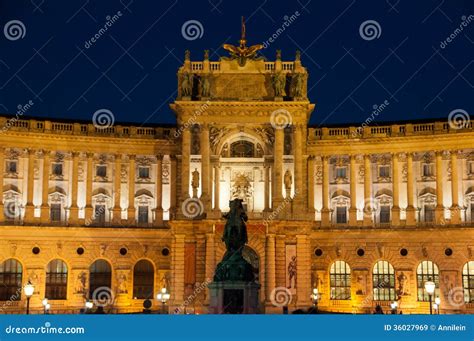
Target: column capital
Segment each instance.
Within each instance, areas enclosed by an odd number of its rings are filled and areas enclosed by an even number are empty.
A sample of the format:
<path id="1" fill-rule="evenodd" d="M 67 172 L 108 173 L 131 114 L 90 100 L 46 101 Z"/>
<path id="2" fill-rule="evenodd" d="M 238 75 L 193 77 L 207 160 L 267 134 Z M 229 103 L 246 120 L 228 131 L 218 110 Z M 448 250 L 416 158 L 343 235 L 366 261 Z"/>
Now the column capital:
<path id="1" fill-rule="evenodd" d="M 162 162 L 163 160 L 163 154 L 156 154 L 155 156 L 157 160 L 157 162 Z"/>
<path id="2" fill-rule="evenodd" d="M 92 159 L 94 157 L 94 153 L 92 152 L 86 152 L 86 155 L 87 159 Z"/>
<path id="3" fill-rule="evenodd" d="M 134 154 L 129 154 L 128 157 L 131 162 L 132 160 L 135 161 L 136 157 L 136 155 Z"/>
<path id="4" fill-rule="evenodd" d="M 72 150 L 71 155 L 73 158 L 77 158 L 79 157 L 81 153 L 78 151 L 73 151 Z"/>
<path id="5" fill-rule="evenodd" d="M 122 155 L 121 153 L 117 153 L 113 155 L 115 156 L 114 157 L 115 161 L 122 161 Z"/>

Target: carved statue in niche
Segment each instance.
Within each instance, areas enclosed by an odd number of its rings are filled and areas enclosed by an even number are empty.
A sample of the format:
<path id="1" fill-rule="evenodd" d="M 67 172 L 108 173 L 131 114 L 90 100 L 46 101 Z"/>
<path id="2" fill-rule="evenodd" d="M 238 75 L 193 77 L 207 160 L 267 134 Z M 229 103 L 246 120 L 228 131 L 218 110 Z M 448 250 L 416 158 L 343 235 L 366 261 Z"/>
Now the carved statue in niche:
<path id="1" fill-rule="evenodd" d="M 408 277 L 403 273 L 405 272 L 401 272 L 398 276 L 397 278 L 398 282 L 398 287 L 397 294 L 399 297 L 409 295 L 409 288 Z"/>
<path id="2" fill-rule="evenodd" d="M 210 76 L 208 75 L 203 75 L 200 79 L 200 93 L 201 97 L 210 97 Z"/>
<path id="3" fill-rule="evenodd" d="M 286 170 L 285 174 L 284 175 L 284 182 L 286 193 L 286 197 L 289 198 L 291 194 L 292 180 L 292 175 L 290 171 L 291 170 Z"/>
<path id="4" fill-rule="evenodd" d="M 262 146 L 259 144 L 257 144 L 256 151 L 256 156 L 259 157 L 263 157 L 264 153 L 263 152 Z"/>
<path id="5" fill-rule="evenodd" d="M 87 275 L 85 271 L 82 271 L 78 276 L 76 280 L 75 293 L 78 294 L 84 294 L 86 293 L 86 289 Z"/>
<path id="6" fill-rule="evenodd" d="M 303 90 L 304 86 L 304 74 L 300 73 L 296 73 L 292 76 L 293 96 L 295 98 L 303 98 L 304 96 Z"/>
<path id="7" fill-rule="evenodd" d="M 366 295 L 367 285 L 367 276 L 363 274 L 361 274 L 357 276 L 356 293 L 356 295 Z"/>
<path id="8" fill-rule="evenodd" d="M 182 75 L 181 86 L 181 93 L 182 97 L 190 97 L 192 93 L 193 79 L 192 74 L 191 76 L 188 72 L 184 72 Z"/>
<path id="9" fill-rule="evenodd" d="M 286 74 L 285 74 L 280 71 L 273 75 L 272 80 L 273 87 L 274 89 L 275 97 L 282 97 L 286 95 L 285 91 L 286 81 Z"/>
<path id="10" fill-rule="evenodd" d="M 196 198 L 199 186 L 200 180 L 200 176 L 199 172 L 196 167 L 195 169 L 192 173 L 192 181 L 191 183 L 193 191 L 193 197 Z"/>
<path id="11" fill-rule="evenodd" d="M 240 199 L 246 202 L 247 198 L 251 197 L 252 195 L 252 188 L 248 177 L 244 174 L 238 174 L 235 178 L 232 190 L 231 198 L 234 199 Z"/>
<path id="12" fill-rule="evenodd" d="M 120 274 L 118 277 L 118 293 L 120 294 L 124 294 L 128 293 L 127 286 L 127 279 L 125 274 Z"/>

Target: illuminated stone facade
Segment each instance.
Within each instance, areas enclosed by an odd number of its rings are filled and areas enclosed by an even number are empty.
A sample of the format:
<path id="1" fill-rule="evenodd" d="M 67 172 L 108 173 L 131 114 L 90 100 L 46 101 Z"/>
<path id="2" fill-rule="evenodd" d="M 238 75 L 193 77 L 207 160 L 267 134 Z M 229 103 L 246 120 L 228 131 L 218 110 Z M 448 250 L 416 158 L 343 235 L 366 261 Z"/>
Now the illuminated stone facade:
<path id="1" fill-rule="evenodd" d="M 320 310 L 368 314 L 379 303 L 386 311 L 393 300 L 404 313 L 427 313 L 429 306 L 422 288 L 428 279 L 438 282 L 442 313 L 474 313 L 474 234 L 474 133 L 470 122 L 462 126 L 447 122 L 407 123 L 382 126 L 315 128 L 307 125 L 314 106 L 306 97 L 307 72 L 297 56 L 292 62 L 282 62 L 278 54 L 274 63 L 250 58 L 242 64 L 232 59 L 210 62 L 206 54 L 203 62 L 191 62 L 188 52 L 183 66 L 178 70 L 178 98 L 170 105 L 177 118 L 176 127 L 102 126 L 93 124 L 0 118 L 0 124 L 10 128 L 0 135 L 0 186 L 4 188 L 0 214 L 0 260 L 5 279 L 0 308 L 3 313 L 24 311 L 25 296 L 8 298 L 30 280 L 36 287 L 31 302 L 32 312 L 42 312 L 41 300 L 48 296 L 53 313 L 78 313 L 89 297 L 110 312 L 141 312 L 144 297 L 155 296 L 163 286 L 171 293 L 170 311 L 205 313 L 208 302 L 206 286 L 225 250 L 220 240 L 229 199 L 242 197 L 249 213 L 249 244 L 244 253 L 254 267 L 260 285 L 261 312 L 279 313 L 288 301 L 290 310 L 310 307 L 312 289 L 318 287 Z M 103 286 L 112 288 L 101 297 L 96 297 Z M 154 310 L 162 305 L 154 300 Z"/>

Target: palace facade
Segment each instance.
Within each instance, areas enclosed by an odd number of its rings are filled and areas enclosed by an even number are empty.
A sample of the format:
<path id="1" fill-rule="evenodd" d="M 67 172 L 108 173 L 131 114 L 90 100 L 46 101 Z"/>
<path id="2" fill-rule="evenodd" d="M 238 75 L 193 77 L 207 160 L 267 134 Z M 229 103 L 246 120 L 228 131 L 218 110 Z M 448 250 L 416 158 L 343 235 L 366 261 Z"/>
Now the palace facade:
<path id="1" fill-rule="evenodd" d="M 306 97 L 307 72 L 297 54 L 294 61 L 282 62 L 279 52 L 275 61 L 225 58 L 211 62 L 206 52 L 203 61 L 191 61 L 189 52 L 178 72 L 178 97 L 170 106 L 178 118 L 175 126 L 154 126 L 104 125 L 98 119 L 93 122 L 57 122 L 46 120 L 0 118 L 0 125 L 7 128 L 0 136 L 0 188 L 4 188 L 0 211 L 0 312 L 23 313 L 27 302 L 22 287 L 29 282 L 35 286 L 29 305 L 32 313 L 43 313 L 42 298 L 48 298 L 52 313 L 78 313 L 89 300 L 111 313 L 141 312 L 145 298 L 153 299 L 153 309 L 161 309 L 156 296 L 164 287 L 170 295 L 169 313 L 206 313 L 209 300 L 207 287 L 225 250 L 221 237 L 229 199 L 242 198 L 247 209 L 249 242 L 243 254 L 253 266 L 260 289 L 261 312 L 280 313 L 285 304 L 292 310 L 311 306 L 313 287 L 318 289 L 318 308 L 330 312 L 371 313 L 378 304 L 386 311 L 394 300 L 404 313 L 429 313 L 429 297 L 424 288 L 425 281 L 435 281 L 434 299 L 439 296 L 441 313 L 474 313 L 474 134 L 472 122 L 412 122 L 387 125 L 312 127 L 307 124 L 315 106 Z"/>

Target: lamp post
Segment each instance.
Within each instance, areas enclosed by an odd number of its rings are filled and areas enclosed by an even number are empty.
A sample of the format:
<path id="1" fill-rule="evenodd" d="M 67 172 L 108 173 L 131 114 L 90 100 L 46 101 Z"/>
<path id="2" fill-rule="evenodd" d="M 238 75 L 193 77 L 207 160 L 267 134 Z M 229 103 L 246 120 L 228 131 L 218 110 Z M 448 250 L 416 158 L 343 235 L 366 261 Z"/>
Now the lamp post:
<path id="1" fill-rule="evenodd" d="M 50 308 L 50 303 L 49 305 L 48 300 L 49 299 L 45 298 L 42 300 L 42 304 L 44 308 L 44 314 L 48 314 L 47 313 Z"/>
<path id="2" fill-rule="evenodd" d="M 426 281 L 424 285 L 425 289 L 429 296 L 430 312 L 431 315 L 432 313 L 432 297 L 435 291 L 436 286 L 434 282 L 429 277 L 428 281 Z"/>
<path id="3" fill-rule="evenodd" d="M 31 283 L 29 279 L 27 283 L 24 287 L 24 292 L 27 299 L 26 314 L 29 314 L 30 300 L 34 292 L 34 287 L 32 283 Z"/>
<path id="4" fill-rule="evenodd" d="M 165 307 L 166 303 L 170 298 L 170 294 L 168 293 L 166 288 L 162 288 L 160 293 L 157 294 L 157 300 L 158 300 L 162 302 L 162 314 L 166 313 L 165 312 Z"/>
<path id="5" fill-rule="evenodd" d="M 390 304 L 391 308 L 391 314 L 397 314 L 397 312 L 398 302 L 396 301 L 394 301 Z"/>
<path id="6" fill-rule="evenodd" d="M 437 312 L 437 314 L 440 314 L 440 305 L 441 301 L 439 297 L 436 297 L 435 300 L 435 309 Z"/>
<path id="7" fill-rule="evenodd" d="M 313 288 L 313 291 L 311 295 L 311 298 L 313 302 L 313 306 L 317 312 L 318 306 L 319 293 L 318 288 Z"/>
<path id="8" fill-rule="evenodd" d="M 93 308 L 93 302 L 91 301 L 86 301 L 85 304 L 85 313 L 87 314 L 90 310 L 91 309 Z"/>

